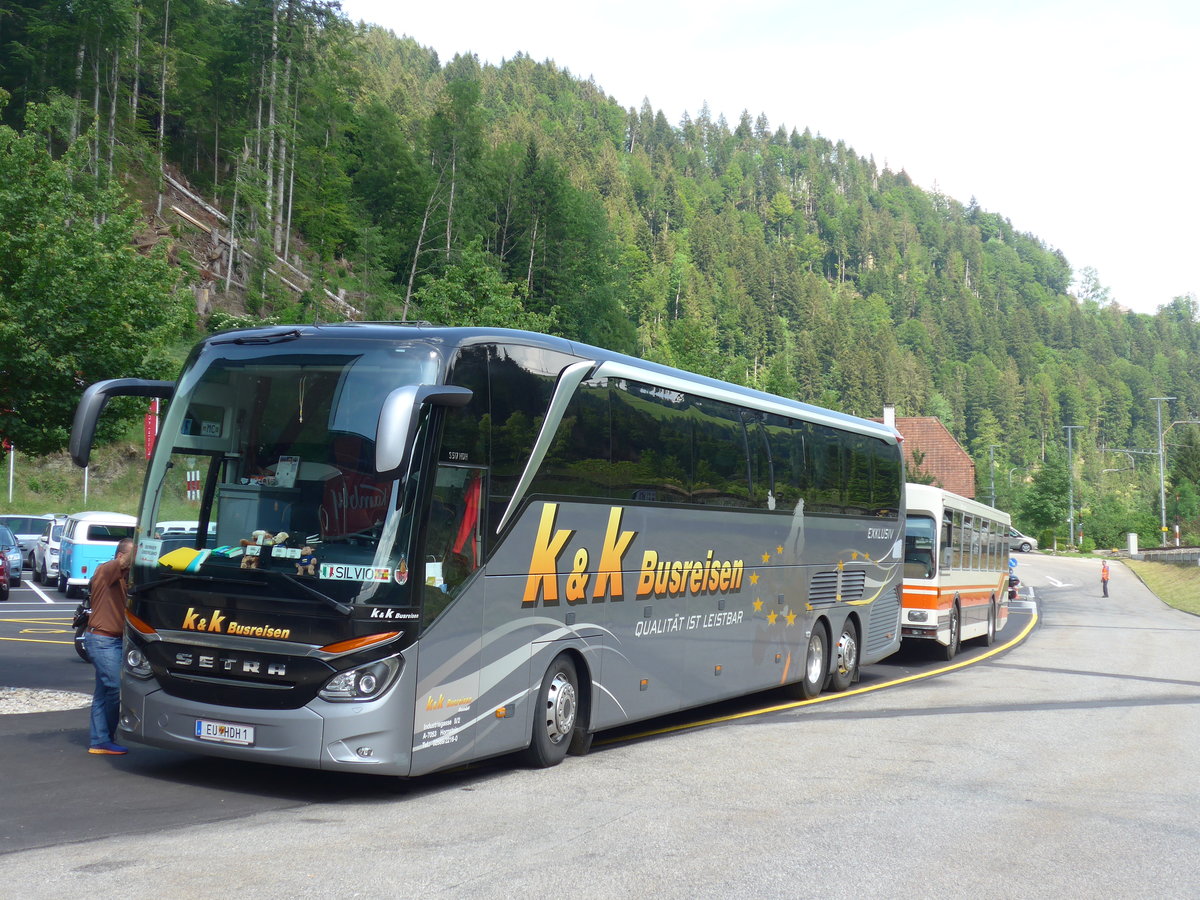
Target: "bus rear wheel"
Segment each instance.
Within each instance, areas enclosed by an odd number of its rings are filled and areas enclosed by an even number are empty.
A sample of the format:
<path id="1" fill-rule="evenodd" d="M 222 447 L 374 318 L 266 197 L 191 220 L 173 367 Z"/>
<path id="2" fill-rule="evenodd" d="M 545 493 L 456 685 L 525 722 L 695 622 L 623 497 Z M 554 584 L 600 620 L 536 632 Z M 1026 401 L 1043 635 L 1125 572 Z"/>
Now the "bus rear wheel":
<path id="1" fill-rule="evenodd" d="M 559 764 L 566 756 L 571 744 L 579 707 L 578 679 L 574 664 L 568 656 L 560 655 L 553 662 L 546 672 L 538 694 L 534 712 L 531 743 L 525 752 L 525 761 L 533 767 L 546 768 Z"/>
<path id="2" fill-rule="evenodd" d="M 834 648 L 834 669 L 830 687 L 835 691 L 845 691 L 857 680 L 859 667 L 859 647 L 857 627 L 852 619 L 848 618 L 843 625 L 840 636 Z"/>
<path id="3" fill-rule="evenodd" d="M 980 646 L 989 647 L 993 645 L 996 639 L 997 625 L 997 607 L 994 598 L 990 602 L 988 613 L 987 631 L 979 639 Z"/>

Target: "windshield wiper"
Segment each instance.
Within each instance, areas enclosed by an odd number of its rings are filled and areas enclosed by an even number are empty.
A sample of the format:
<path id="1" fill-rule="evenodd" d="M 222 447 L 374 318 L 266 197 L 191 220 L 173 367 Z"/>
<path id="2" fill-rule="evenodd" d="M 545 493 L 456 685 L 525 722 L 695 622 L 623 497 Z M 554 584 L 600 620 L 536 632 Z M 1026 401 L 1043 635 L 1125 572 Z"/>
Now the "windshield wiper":
<path id="1" fill-rule="evenodd" d="M 210 583 L 223 583 L 261 587 L 263 582 L 225 576 L 218 576 L 195 573 L 175 573 L 149 583 L 137 585 L 130 589 L 129 594 L 134 595 L 180 581 L 189 580 Z M 321 601 L 343 615 L 349 616 L 352 612 L 352 607 L 309 586 L 300 580 L 281 572 L 265 573 L 276 575 L 313 598 Z"/>
<path id="2" fill-rule="evenodd" d="M 293 327 L 263 333 L 247 334 L 240 334 L 234 337 L 215 340 L 210 343 L 216 344 L 231 343 L 240 345 L 263 344 L 268 344 L 294 340 L 302 337 L 302 333 L 297 329 Z"/>
<path id="3" fill-rule="evenodd" d="M 292 585 L 325 603 L 344 615 L 349 616 L 352 612 L 352 607 L 337 600 L 311 587 L 305 583 L 285 573 L 280 572 L 275 574 Z"/>

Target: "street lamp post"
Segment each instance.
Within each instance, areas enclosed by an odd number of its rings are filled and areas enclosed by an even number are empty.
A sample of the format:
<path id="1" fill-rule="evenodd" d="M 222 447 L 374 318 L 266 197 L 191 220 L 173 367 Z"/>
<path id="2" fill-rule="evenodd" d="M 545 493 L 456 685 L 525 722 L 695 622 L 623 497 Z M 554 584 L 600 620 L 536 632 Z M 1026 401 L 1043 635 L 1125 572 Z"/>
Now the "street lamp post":
<path id="1" fill-rule="evenodd" d="M 988 445 L 989 455 L 990 492 L 990 505 L 995 507 L 996 503 L 994 456 L 994 449 L 1001 445 Z"/>
<path id="2" fill-rule="evenodd" d="M 1160 484 L 1160 502 L 1161 546 L 1165 547 L 1167 543 L 1167 536 L 1165 505 L 1165 491 L 1164 446 L 1162 423 L 1162 402 L 1177 399 L 1174 397 L 1157 397 L 1149 399 L 1157 402 L 1157 429 Z"/>
<path id="3" fill-rule="evenodd" d="M 1084 427 L 1076 425 L 1062 426 L 1067 433 L 1068 449 L 1068 493 L 1069 512 L 1068 516 L 1069 528 L 1068 548 L 1074 546 L 1075 539 L 1073 493 L 1073 450 L 1072 437 L 1073 431 Z"/>

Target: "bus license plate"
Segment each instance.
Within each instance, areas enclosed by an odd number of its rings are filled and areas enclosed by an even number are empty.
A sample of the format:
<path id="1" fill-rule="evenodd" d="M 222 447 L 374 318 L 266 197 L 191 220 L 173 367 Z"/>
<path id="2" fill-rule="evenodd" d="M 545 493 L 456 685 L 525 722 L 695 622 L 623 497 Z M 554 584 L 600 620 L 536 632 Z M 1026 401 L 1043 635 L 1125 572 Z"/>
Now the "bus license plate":
<path id="1" fill-rule="evenodd" d="M 202 740 L 248 746 L 254 745 L 254 728 L 249 726 L 206 720 L 196 720 L 196 737 Z"/>

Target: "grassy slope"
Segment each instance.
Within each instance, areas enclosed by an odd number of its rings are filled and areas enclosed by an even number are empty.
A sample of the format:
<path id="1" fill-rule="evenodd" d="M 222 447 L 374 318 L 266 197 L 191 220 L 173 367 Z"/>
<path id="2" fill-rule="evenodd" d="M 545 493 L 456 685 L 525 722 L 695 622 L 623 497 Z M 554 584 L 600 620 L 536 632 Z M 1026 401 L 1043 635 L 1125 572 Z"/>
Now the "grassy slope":
<path id="1" fill-rule="evenodd" d="M 9 456 L 0 457 L 3 464 L 3 488 L 0 492 L 0 513 L 34 514 L 69 513 L 87 510 L 102 510 L 136 515 L 145 472 L 144 448 L 140 441 L 125 440 L 111 446 L 94 448 L 89 465 L 86 502 L 84 498 L 84 471 L 73 464 L 66 453 L 36 458 L 17 453 L 13 467 L 12 499 L 9 503 Z"/>
<path id="2" fill-rule="evenodd" d="M 1167 563 L 1132 560 L 1122 560 L 1146 586 L 1166 603 L 1176 608 L 1200 616 L 1200 566 L 1184 566 Z"/>

